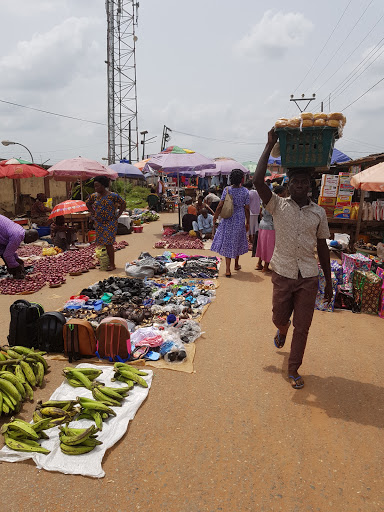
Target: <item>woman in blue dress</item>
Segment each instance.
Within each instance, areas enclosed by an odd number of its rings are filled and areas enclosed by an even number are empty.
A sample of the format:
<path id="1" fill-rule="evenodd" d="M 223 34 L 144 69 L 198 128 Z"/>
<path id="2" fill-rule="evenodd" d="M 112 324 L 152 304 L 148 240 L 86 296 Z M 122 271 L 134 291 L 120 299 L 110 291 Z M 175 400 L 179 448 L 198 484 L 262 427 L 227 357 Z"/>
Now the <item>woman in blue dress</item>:
<path id="1" fill-rule="evenodd" d="M 95 193 L 91 194 L 86 203 L 88 209 L 94 218 L 96 234 L 96 243 L 101 246 L 105 246 L 109 257 L 109 267 L 106 269 L 110 271 L 115 269 L 115 257 L 113 245 L 115 241 L 118 224 L 118 220 L 126 206 L 125 201 L 116 193 L 108 191 L 109 179 L 104 176 L 94 178 L 94 185 Z"/>
<path id="2" fill-rule="evenodd" d="M 230 180 L 231 186 L 224 189 L 221 200 L 215 212 L 213 222 L 215 223 L 221 212 L 227 192 L 232 196 L 234 208 L 233 215 L 229 218 L 221 220 L 214 237 L 211 250 L 217 252 L 226 258 L 226 277 L 231 277 L 231 259 L 235 258 L 235 270 L 240 270 L 239 260 L 239 256 L 248 252 L 248 247 L 247 232 L 249 228 L 250 213 L 249 206 L 249 193 L 247 189 L 241 186 L 244 179 L 244 173 L 239 169 L 234 169 L 230 175 Z"/>

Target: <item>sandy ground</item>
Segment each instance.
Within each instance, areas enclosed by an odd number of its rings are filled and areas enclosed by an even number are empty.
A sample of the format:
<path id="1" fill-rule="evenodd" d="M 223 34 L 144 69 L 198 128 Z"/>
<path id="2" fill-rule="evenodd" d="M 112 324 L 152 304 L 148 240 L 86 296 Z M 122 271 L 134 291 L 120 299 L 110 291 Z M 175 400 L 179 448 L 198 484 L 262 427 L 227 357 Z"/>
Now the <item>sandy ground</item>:
<path id="1" fill-rule="evenodd" d="M 203 318 L 202 325 L 205 335 L 196 342 L 195 373 L 189 374 L 165 370 L 155 370 L 154 381 L 148 398 L 138 412 L 121 441 L 107 452 L 103 466 L 107 476 L 100 480 L 40 471 L 32 463 L 0 464 L 3 512 L 18 511 L 156 511 L 198 512 L 207 511 L 282 511 L 287 512 L 318 511 L 384 511 L 383 431 L 384 421 L 383 355 L 384 319 L 347 312 L 323 313 L 316 310 L 302 370 L 306 385 L 304 389 L 295 392 L 285 378 L 289 346 L 277 351 L 273 346 L 274 329 L 271 322 L 271 279 L 254 270 L 255 262 L 249 254 L 241 258 L 242 270 L 227 279 L 221 275 L 217 298 Z M 82 276 L 68 279 L 66 285 L 55 290 L 47 288 L 27 298 L 41 302 L 46 310 L 56 309 L 74 292 L 104 276 L 102 272 L 95 270 Z M 119 269 L 143 250 L 155 251 L 152 244 L 160 237 L 161 222 L 177 221 L 175 214 L 163 214 L 160 221 L 144 226 L 144 233 L 126 236 L 131 246 L 117 254 Z M 45 386 L 36 392 L 36 399 L 47 399 L 62 380 L 60 373 L 63 362 L 53 362 Z M 0 342 L 5 343 L 9 319 L 8 309 L 15 297 L 1 296 Z M 21 417 L 30 419 L 34 404 L 23 406 Z"/>

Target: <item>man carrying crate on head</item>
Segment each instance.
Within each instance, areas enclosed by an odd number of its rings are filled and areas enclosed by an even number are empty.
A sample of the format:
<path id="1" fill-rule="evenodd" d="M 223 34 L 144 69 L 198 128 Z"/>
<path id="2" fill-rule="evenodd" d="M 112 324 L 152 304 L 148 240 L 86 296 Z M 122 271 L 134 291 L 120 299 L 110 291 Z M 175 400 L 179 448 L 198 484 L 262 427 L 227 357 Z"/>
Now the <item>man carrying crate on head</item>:
<path id="1" fill-rule="evenodd" d="M 294 328 L 288 365 L 288 376 L 293 389 L 301 389 L 305 382 L 298 372 L 302 362 L 310 326 L 312 321 L 318 287 L 318 266 L 315 254 L 316 245 L 319 260 L 324 272 L 326 283 L 324 298 L 328 303 L 333 297 L 329 251 L 325 240 L 330 236 L 325 210 L 307 198 L 310 190 L 310 169 L 306 168 L 289 169 L 287 174 L 289 178 L 288 189 L 290 197 L 282 198 L 273 193 L 264 182 L 269 156 L 278 138 L 273 127 L 268 134 L 268 141 L 258 163 L 253 182 L 266 208 L 273 216 L 276 237 L 275 248 L 271 262 L 273 290 L 273 322 L 277 328 L 274 343 L 279 350 L 284 346 L 292 315 Z"/>

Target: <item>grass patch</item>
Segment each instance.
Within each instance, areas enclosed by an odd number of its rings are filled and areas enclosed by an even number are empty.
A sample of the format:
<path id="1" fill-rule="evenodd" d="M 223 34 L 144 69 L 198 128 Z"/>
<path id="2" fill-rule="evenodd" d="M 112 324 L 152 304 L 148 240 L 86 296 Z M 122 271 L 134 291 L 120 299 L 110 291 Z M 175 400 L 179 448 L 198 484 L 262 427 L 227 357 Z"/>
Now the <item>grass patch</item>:
<path id="1" fill-rule="evenodd" d="M 148 187 L 138 186 L 134 186 L 127 181 L 124 185 L 124 180 L 117 180 L 113 185 L 113 190 L 123 197 L 126 201 L 127 209 L 142 208 L 146 208 L 148 204 L 147 201 L 147 197 L 151 191 Z"/>

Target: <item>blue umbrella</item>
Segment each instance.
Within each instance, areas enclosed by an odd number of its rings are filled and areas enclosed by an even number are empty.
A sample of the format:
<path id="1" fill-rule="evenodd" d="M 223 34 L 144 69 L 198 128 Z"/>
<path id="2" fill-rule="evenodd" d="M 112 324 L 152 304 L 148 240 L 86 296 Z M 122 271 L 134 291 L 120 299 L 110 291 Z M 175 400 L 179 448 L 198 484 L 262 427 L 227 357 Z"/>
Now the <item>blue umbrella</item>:
<path id="1" fill-rule="evenodd" d="M 111 169 L 118 174 L 119 177 L 128 178 L 141 179 L 145 180 L 146 179 L 142 172 L 136 167 L 135 166 L 128 163 L 117 163 L 107 166 Z"/>

